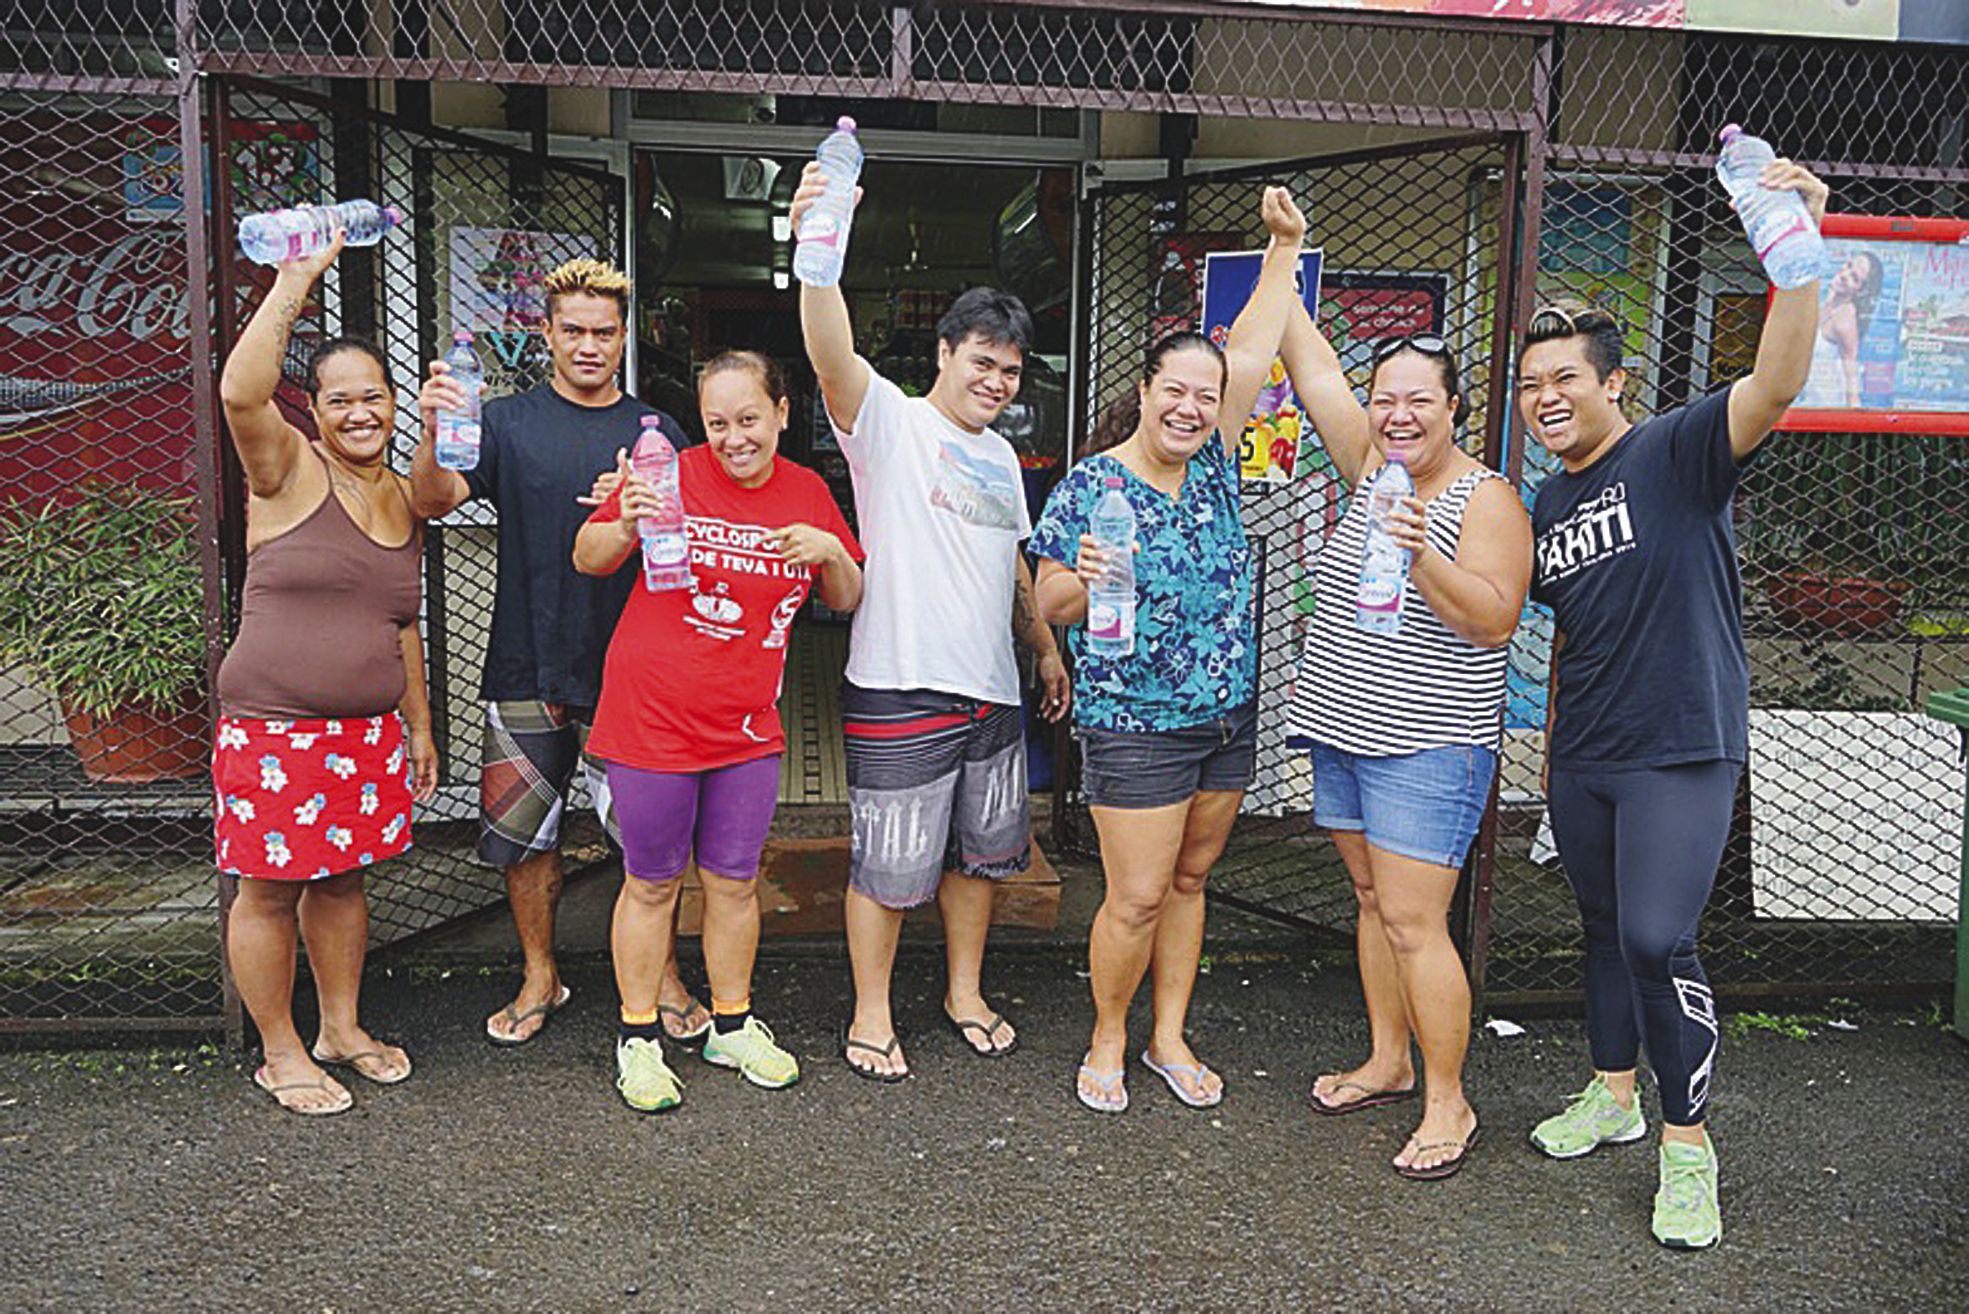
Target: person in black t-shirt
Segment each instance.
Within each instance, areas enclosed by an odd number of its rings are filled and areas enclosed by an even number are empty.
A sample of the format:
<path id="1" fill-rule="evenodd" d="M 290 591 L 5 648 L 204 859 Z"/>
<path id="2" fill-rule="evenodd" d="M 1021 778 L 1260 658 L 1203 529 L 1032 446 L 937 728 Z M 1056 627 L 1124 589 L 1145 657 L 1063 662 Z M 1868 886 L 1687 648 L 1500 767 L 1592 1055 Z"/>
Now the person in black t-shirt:
<path id="1" fill-rule="evenodd" d="M 1550 307 L 1534 313 L 1519 367 L 1519 400 L 1528 427 L 1563 466 L 1537 491 L 1532 599 L 1550 605 L 1555 617 L 1553 684 L 1548 712 L 1547 795 L 1554 838 L 1581 910 L 1586 940 L 1587 1026 L 1595 1073 L 1587 1087 L 1531 1133 L 1534 1145 L 1555 1158 L 1576 1158 L 1604 1144 L 1638 1141 L 1647 1131 L 1636 1098 L 1636 1064 L 1644 1046 L 1660 1090 L 1663 1125 L 1653 1235 L 1667 1247 L 1704 1248 L 1721 1239 L 1716 1157 L 1704 1122 L 1718 1042 L 1716 1015 L 1708 981 L 1695 952 L 1696 932 L 1729 832 L 1737 781 L 1747 757 L 1748 676 L 1731 505 L 1741 473 L 1806 382 L 1817 323 L 1818 283 L 1774 294 L 1751 375 L 1689 405 L 1632 425 L 1621 413 L 1623 329 L 1611 315 L 1582 305 Z M 1765 169 L 1763 186 L 1799 192 L 1817 222 L 1823 218 L 1828 189 L 1805 169 L 1781 160 Z"/>
<path id="2" fill-rule="evenodd" d="M 560 823 L 578 766 L 612 840 L 617 837 L 603 771 L 584 755 L 608 642 L 638 574 L 632 565 L 603 578 L 584 576 L 572 567 L 573 542 L 589 510 L 582 503 L 598 473 L 614 469 L 619 451 L 634 447 L 643 416 L 657 413 L 667 437 L 680 448 L 689 441 L 675 420 L 624 394 L 616 383 L 626 343 L 630 285 L 625 275 L 598 261 L 578 258 L 557 268 L 547 279 L 547 319 L 542 327 L 554 368 L 549 384 L 484 405 L 479 464 L 465 473 L 441 469 L 435 461 L 436 414 L 464 397 L 442 361 L 433 362 L 422 392 L 423 438 L 411 464 L 416 513 L 431 518 L 448 514 L 472 496 L 489 500 L 498 510 L 498 574 L 481 691 L 487 710 L 481 766 L 481 861 L 502 867 L 526 965 L 517 997 L 487 1020 L 487 1037 L 497 1045 L 525 1044 L 567 999 L 554 958 L 554 924 L 562 882 Z M 711 1029 L 710 1015 L 677 978 L 673 957 L 659 996 L 659 1015 L 673 1040 L 696 1039 Z"/>

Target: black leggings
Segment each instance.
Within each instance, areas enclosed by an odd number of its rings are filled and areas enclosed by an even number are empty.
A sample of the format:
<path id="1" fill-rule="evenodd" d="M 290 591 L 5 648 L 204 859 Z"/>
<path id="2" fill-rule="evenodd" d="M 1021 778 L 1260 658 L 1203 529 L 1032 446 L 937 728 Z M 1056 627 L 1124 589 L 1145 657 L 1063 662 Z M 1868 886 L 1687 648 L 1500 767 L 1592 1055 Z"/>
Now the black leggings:
<path id="1" fill-rule="evenodd" d="M 1730 830 L 1739 763 L 1714 761 L 1632 772 L 1551 770 L 1548 802 L 1553 835 L 1581 911 L 1585 934 L 1587 1023 L 1593 1063 L 1601 1072 L 1634 1069 L 1643 1041 L 1659 1088 L 1664 1122 L 1687 1127 L 1703 1121 L 1717 1046 L 1717 1024 L 1711 990 L 1695 951 L 1697 929 Z"/>

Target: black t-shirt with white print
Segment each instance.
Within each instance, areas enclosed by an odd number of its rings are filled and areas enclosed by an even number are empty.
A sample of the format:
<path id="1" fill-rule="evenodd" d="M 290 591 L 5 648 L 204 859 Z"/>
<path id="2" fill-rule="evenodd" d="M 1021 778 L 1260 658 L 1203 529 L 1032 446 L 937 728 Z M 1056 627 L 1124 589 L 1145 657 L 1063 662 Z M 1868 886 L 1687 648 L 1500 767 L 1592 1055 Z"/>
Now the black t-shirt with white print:
<path id="1" fill-rule="evenodd" d="M 1600 461 L 1577 473 L 1559 471 L 1543 483 L 1534 502 L 1535 563 L 1532 598 L 1551 607 L 1565 642 L 1557 661 L 1557 700 L 1549 758 L 1555 767 L 1579 770 L 1642 769 L 1717 760 L 1743 763 L 1747 756 L 1748 667 L 1741 626 L 1742 591 L 1731 519 L 1731 501 L 1743 470 L 1729 446 L 1727 388 L 1632 427 Z"/>

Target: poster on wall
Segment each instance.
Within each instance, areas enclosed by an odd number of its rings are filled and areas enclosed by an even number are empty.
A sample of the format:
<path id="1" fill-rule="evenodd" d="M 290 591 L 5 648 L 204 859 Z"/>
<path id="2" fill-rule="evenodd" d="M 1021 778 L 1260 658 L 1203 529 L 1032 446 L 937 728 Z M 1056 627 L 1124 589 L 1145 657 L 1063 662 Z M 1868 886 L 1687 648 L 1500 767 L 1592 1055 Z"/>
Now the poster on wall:
<path id="1" fill-rule="evenodd" d="M 1828 215 L 1823 226 L 1828 260 L 1819 284 L 1820 314 L 1807 384 L 1778 427 L 1791 430 L 1829 432 L 1969 433 L 1969 221 Z"/>
<path id="2" fill-rule="evenodd" d="M 1389 338 L 1444 332 L 1448 277 L 1439 273 L 1390 273 L 1355 271 L 1323 271 L 1318 322 L 1339 355 L 1343 368 L 1351 379 L 1363 377 L 1371 365 L 1374 344 Z"/>
<path id="3" fill-rule="evenodd" d="M 1665 277 L 1663 242 L 1667 204 L 1658 184 L 1637 178 L 1583 183 L 1556 180 L 1549 186 L 1539 239 L 1537 303 L 1571 299 L 1608 312 L 1623 326 L 1623 366 L 1628 376 L 1626 392 L 1636 415 L 1652 412 L 1659 346 L 1650 340 L 1657 295 Z M 1526 454 L 1534 462 L 1543 458 L 1535 443 Z"/>
<path id="4" fill-rule="evenodd" d="M 517 229 L 458 226 L 451 228 L 450 254 L 452 326 L 473 332 L 482 359 L 489 368 L 519 369 L 541 348 L 539 330 L 545 319 L 545 284 L 548 273 L 567 260 L 597 255 L 592 237 Z"/>
<path id="5" fill-rule="evenodd" d="M 1303 414 L 1280 359 L 1275 358 L 1240 442 L 1240 471 L 1245 479 L 1284 484 L 1292 482 L 1297 470 Z M 1201 331 L 1221 347 L 1226 343 L 1231 325 L 1255 289 L 1263 257 L 1263 252 L 1210 252 L 1205 258 Z M 1323 251 L 1302 251 L 1297 275 L 1298 293 L 1311 314 L 1318 312 Z"/>

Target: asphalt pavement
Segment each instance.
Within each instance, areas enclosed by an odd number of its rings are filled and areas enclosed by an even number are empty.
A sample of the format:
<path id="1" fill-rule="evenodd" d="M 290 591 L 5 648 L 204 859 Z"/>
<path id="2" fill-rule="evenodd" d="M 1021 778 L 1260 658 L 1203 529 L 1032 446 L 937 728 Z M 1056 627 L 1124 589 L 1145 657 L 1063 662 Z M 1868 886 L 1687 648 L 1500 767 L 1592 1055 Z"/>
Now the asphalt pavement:
<path id="1" fill-rule="evenodd" d="M 840 1064 L 834 1039 L 849 998 L 844 958 L 776 952 L 761 965 L 755 1002 L 806 1067 L 794 1089 L 767 1093 L 684 1055 L 685 1105 L 659 1118 L 632 1114 L 612 1090 L 613 989 L 600 963 L 575 968 L 573 1002 L 532 1045 L 495 1050 L 479 1029 L 513 980 L 502 968 L 373 972 L 364 1000 L 371 1027 L 409 1046 L 418 1071 L 403 1087 L 355 1086 L 356 1110 L 325 1121 L 287 1117 L 249 1084 L 250 1061 L 218 1047 L 0 1053 L 0 1307 L 9 1310 L 1091 1310 L 1510 1309 L 1961 1310 L 1969 1283 L 1969 1049 L 1926 1012 L 1844 1011 L 1840 1021 L 1770 1019 L 1802 1039 L 1738 1020 L 1723 1049 L 1712 1118 L 1722 1157 L 1726 1239 L 1711 1253 L 1661 1251 L 1647 1234 L 1654 1151 L 1642 1144 L 1555 1164 L 1528 1147 L 1524 1133 L 1582 1082 L 1588 1058 L 1576 1021 L 1523 1019 L 1526 1034 L 1475 1042 L 1468 1081 L 1486 1130 L 1466 1172 L 1440 1184 L 1400 1181 L 1387 1166 L 1415 1117 L 1413 1105 L 1320 1119 L 1303 1102 L 1313 1073 L 1354 1059 L 1365 1038 L 1349 968 L 1292 944 L 1214 954 L 1192 1017 L 1196 1048 L 1227 1076 L 1228 1099 L 1207 1113 L 1184 1108 L 1137 1062 L 1128 1075 L 1134 1106 L 1119 1118 L 1085 1113 L 1070 1095 L 1090 1016 L 1081 954 L 1059 946 L 998 953 L 988 965 L 988 988 L 1022 1029 L 1019 1052 L 997 1062 L 972 1058 L 940 1021 L 940 959 L 931 946 L 907 946 L 896 977 L 913 1079 L 892 1087 L 857 1079 Z"/>

